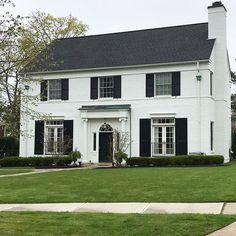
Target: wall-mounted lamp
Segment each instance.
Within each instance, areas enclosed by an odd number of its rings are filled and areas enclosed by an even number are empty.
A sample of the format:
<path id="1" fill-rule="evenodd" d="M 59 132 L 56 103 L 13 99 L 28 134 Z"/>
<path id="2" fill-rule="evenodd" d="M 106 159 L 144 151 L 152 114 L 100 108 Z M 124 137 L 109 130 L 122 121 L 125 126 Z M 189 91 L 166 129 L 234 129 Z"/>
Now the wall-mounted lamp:
<path id="1" fill-rule="evenodd" d="M 196 77 L 197 81 L 201 81 L 202 80 L 202 76 L 200 75 L 196 75 Z"/>
<path id="2" fill-rule="evenodd" d="M 25 90 L 29 90 L 30 86 L 28 85 L 23 86 L 25 87 Z"/>

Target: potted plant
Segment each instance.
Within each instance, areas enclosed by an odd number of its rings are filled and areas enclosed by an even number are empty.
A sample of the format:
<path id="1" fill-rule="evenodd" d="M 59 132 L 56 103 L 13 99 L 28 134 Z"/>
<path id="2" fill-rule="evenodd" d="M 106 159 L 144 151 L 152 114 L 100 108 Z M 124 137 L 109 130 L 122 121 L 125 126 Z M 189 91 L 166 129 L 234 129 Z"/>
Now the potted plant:
<path id="1" fill-rule="evenodd" d="M 118 151 L 114 154 L 114 158 L 117 166 L 121 166 L 122 161 L 125 160 L 126 161 L 128 156 L 127 155 L 126 153 L 121 151 L 120 149 L 119 151 Z"/>
<path id="2" fill-rule="evenodd" d="M 75 163 L 78 159 L 81 159 L 81 155 L 80 151 L 74 150 L 76 151 L 72 151 L 69 155 L 69 157 L 71 157 L 73 162 Z M 82 163 L 82 161 L 77 162 L 79 163 L 79 167 L 81 167 Z"/>

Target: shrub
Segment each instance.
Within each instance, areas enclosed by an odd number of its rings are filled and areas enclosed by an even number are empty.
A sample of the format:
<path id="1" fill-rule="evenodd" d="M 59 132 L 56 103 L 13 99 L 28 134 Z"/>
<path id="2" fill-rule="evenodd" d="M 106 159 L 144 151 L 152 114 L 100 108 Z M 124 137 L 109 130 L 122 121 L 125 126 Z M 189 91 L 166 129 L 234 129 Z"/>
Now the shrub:
<path id="1" fill-rule="evenodd" d="M 199 156 L 195 155 L 197 156 L 184 156 L 164 157 L 153 158 L 147 157 L 138 157 L 128 158 L 126 162 L 128 166 L 139 166 L 141 167 L 146 166 L 144 167 L 153 166 L 193 166 L 214 165 L 219 165 L 224 163 L 224 157 L 215 155 L 213 156 Z"/>
<path id="2" fill-rule="evenodd" d="M 81 158 L 81 154 L 80 151 L 72 151 L 69 155 L 70 158 L 72 158 L 72 161 L 76 162 L 78 158 L 79 160 Z"/>
<path id="3" fill-rule="evenodd" d="M 65 166 L 69 165 L 73 162 L 77 160 L 77 158 L 69 156 L 64 156 L 66 157 L 59 157 L 57 160 L 57 161 L 56 165 L 59 166 Z"/>
<path id="4" fill-rule="evenodd" d="M 0 138 L 0 156 L 18 156 L 19 154 L 19 140 L 14 137 L 8 136 L 10 137 L 4 137 Z"/>
<path id="5" fill-rule="evenodd" d="M 3 167 L 23 167 L 27 166 L 36 167 L 50 167 L 54 165 L 55 163 L 55 166 L 66 166 L 72 163 L 75 160 L 71 157 L 69 156 L 65 156 L 57 157 L 59 156 L 55 156 L 53 157 L 26 157 L 28 158 L 20 157 L 7 157 L 0 159 L 0 165 Z"/>
<path id="6" fill-rule="evenodd" d="M 121 151 L 119 151 L 114 154 L 114 158 L 116 162 L 116 163 L 120 165 L 124 159 L 126 161 L 128 157 L 127 154 Z"/>
<path id="7" fill-rule="evenodd" d="M 17 157 L 8 157 L 0 159 L 0 165 L 3 167 L 20 167 L 29 166 L 29 160 L 27 158 Z"/>

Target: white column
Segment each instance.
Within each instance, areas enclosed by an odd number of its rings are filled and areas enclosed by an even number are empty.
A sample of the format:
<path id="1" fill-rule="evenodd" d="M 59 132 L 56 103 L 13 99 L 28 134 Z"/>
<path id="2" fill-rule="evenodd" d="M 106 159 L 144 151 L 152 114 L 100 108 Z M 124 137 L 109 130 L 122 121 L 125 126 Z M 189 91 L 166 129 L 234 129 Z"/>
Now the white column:
<path id="1" fill-rule="evenodd" d="M 84 143 L 83 159 L 85 161 L 89 160 L 88 159 L 87 147 L 88 145 L 88 119 L 83 119 L 84 133 L 83 137 Z"/>
<path id="2" fill-rule="evenodd" d="M 119 120 L 121 123 L 121 131 L 124 132 L 126 131 L 126 126 L 127 118 L 120 118 Z"/>

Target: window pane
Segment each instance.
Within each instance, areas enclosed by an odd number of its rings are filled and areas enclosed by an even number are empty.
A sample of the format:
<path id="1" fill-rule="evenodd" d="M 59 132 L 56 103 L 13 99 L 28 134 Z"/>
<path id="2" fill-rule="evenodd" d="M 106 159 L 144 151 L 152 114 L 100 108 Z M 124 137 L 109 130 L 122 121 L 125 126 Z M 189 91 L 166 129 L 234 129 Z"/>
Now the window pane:
<path id="1" fill-rule="evenodd" d="M 49 80 L 49 100 L 56 100 L 61 99 L 61 80 Z"/>
<path id="2" fill-rule="evenodd" d="M 161 74 L 156 74 L 156 96 L 167 95 L 171 95 L 172 91 L 172 74 L 170 73 L 159 73 Z"/>
<path id="3" fill-rule="evenodd" d="M 63 121 L 59 120 L 51 120 L 46 122 L 46 154 L 59 154 L 63 153 L 64 144 L 63 139 Z"/>
<path id="4" fill-rule="evenodd" d="M 113 77 L 100 77 L 100 97 L 103 98 L 113 97 L 113 92 L 114 82 Z"/>

